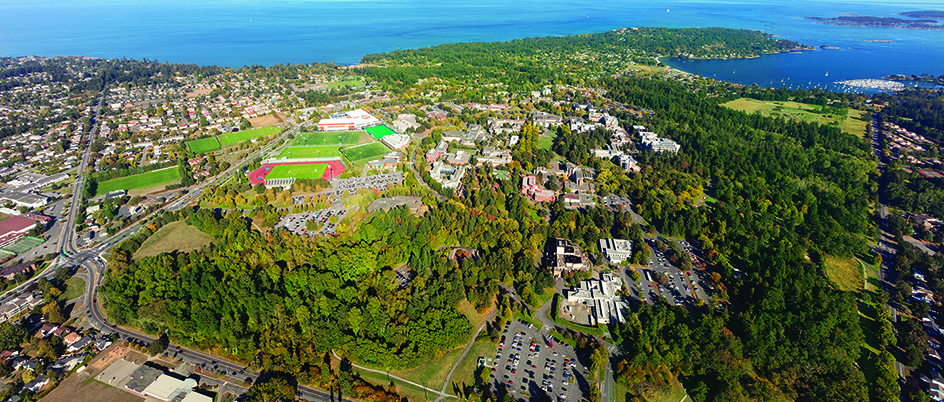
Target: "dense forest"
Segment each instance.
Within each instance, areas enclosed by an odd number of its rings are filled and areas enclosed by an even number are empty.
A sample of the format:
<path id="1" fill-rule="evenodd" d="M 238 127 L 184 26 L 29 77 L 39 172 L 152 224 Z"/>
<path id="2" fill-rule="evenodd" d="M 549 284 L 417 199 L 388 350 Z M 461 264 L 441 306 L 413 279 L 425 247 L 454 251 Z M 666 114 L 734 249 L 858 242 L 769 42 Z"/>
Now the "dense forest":
<path id="1" fill-rule="evenodd" d="M 642 64 L 653 64 L 655 56 L 729 57 L 743 57 L 789 50 L 802 46 L 794 42 L 776 39 L 758 31 L 715 28 L 691 28 L 677 29 L 655 28 L 633 28 L 607 32 L 560 37 L 527 38 L 503 42 L 485 42 L 446 44 L 432 47 L 366 55 L 361 62 L 382 67 L 365 67 L 361 72 L 391 88 L 397 83 L 411 85 L 421 78 L 436 77 L 442 79 L 497 78 L 514 89 L 556 81 L 565 82 L 582 79 L 580 72 L 589 64 L 604 64 L 605 55 L 619 55 L 616 59 L 622 62 L 630 61 Z M 589 58 L 576 57 L 588 54 L 597 55 Z"/>

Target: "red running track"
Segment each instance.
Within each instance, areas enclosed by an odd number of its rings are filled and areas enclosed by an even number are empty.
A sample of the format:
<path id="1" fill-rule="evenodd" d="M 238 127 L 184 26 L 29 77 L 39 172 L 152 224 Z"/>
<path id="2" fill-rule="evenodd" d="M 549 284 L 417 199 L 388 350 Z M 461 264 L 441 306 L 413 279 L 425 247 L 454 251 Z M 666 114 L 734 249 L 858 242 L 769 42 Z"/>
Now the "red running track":
<path id="1" fill-rule="evenodd" d="M 322 177 L 323 179 L 328 180 L 341 175 L 345 169 L 345 166 L 338 161 L 330 161 L 326 162 L 306 162 L 284 163 L 270 163 L 264 164 L 259 168 L 252 171 L 249 176 L 251 186 L 259 184 L 264 184 L 265 178 L 269 173 L 273 167 L 281 165 L 293 165 L 316 164 L 325 164 L 329 165 L 326 169 Z"/>

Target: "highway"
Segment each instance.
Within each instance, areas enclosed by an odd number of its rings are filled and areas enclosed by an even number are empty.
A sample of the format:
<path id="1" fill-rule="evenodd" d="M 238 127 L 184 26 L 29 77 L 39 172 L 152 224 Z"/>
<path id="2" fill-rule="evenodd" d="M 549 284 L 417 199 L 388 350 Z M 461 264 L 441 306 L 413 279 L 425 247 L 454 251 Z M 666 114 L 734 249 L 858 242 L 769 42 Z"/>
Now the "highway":
<path id="1" fill-rule="evenodd" d="M 85 312 L 91 325 L 104 333 L 113 333 L 125 340 L 145 344 L 152 342 L 155 338 L 131 329 L 118 327 L 108 322 L 101 310 L 101 305 L 97 299 L 98 288 L 102 283 L 106 269 L 106 262 L 100 255 L 136 233 L 148 219 L 142 219 L 90 249 L 80 249 L 76 243 L 75 222 L 80 210 L 83 185 L 91 153 L 90 148 L 92 141 L 100 126 L 98 114 L 104 104 L 104 87 L 96 107 L 89 132 L 83 136 L 86 142 L 73 186 L 71 201 L 68 212 L 62 219 L 56 250 L 59 254 L 53 268 L 61 266 L 83 266 L 88 272 L 80 276 L 86 277 Z M 207 378 L 210 382 L 220 383 L 218 390 L 238 393 L 245 392 L 246 388 L 230 381 L 254 383 L 261 373 L 250 369 L 245 365 L 181 346 L 171 344 L 166 351 L 191 364 L 224 374 L 222 380 Z M 166 210 L 178 210 L 198 199 L 206 187 L 219 184 L 260 155 L 270 151 L 273 146 L 290 134 L 297 133 L 303 124 L 299 123 L 285 131 L 282 136 L 256 151 L 214 178 L 194 186 L 189 192 L 149 215 L 154 216 Z M 331 393 L 305 386 L 299 385 L 297 396 L 301 399 L 320 402 L 337 401 L 337 397 Z M 51 277 L 56 269 L 49 269 L 16 289 L 20 289 L 40 277 Z"/>

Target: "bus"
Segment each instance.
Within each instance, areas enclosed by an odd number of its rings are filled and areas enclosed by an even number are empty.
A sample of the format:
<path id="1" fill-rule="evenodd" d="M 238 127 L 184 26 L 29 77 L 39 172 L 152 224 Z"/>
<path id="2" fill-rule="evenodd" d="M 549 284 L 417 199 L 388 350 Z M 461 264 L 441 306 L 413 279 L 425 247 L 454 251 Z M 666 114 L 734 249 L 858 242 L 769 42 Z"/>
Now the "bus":
<path id="1" fill-rule="evenodd" d="M 651 276 L 649 270 L 644 270 L 647 281 L 651 282 L 653 281 Z"/>

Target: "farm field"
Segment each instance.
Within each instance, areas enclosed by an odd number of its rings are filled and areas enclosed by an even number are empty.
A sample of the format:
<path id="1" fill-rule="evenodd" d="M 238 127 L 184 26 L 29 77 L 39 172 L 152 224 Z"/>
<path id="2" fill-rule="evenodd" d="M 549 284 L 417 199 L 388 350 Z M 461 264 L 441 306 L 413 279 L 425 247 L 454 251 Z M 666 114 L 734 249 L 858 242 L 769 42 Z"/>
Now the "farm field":
<path id="1" fill-rule="evenodd" d="M 180 181 L 181 177 L 181 169 L 177 166 L 144 173 L 111 180 L 99 183 L 96 191 L 96 195 L 102 195 L 115 190 L 127 190 L 151 187 Z"/>
<path id="2" fill-rule="evenodd" d="M 305 146 L 301 147 L 289 147 L 280 152 L 277 158 L 287 158 L 291 159 L 306 158 L 340 157 L 341 152 L 337 146 Z"/>
<path id="3" fill-rule="evenodd" d="M 225 146 L 235 144 L 246 140 L 268 136 L 279 133 L 280 129 L 276 126 L 269 126 L 232 133 L 223 134 L 218 137 L 221 145 Z"/>
<path id="4" fill-rule="evenodd" d="M 187 225 L 183 222 L 174 222 L 164 226 L 144 242 L 137 252 L 133 253 L 135 258 L 158 255 L 162 253 L 176 251 L 188 251 L 198 249 L 213 243 L 212 237 L 204 233 L 192 226 Z"/>
<path id="5" fill-rule="evenodd" d="M 45 397 L 42 401 L 56 402 L 144 402 L 145 398 L 133 393 L 102 382 L 91 379 L 87 375 L 72 375 L 67 378 L 54 390 Z"/>
<path id="6" fill-rule="evenodd" d="M 335 145 L 340 145 L 357 144 L 362 132 L 358 131 L 348 131 L 344 132 L 316 133 L 302 133 L 295 140 L 292 145 L 295 146 L 312 146 Z"/>
<path id="7" fill-rule="evenodd" d="M 816 112 L 821 106 L 788 101 L 764 101 L 747 98 L 741 98 L 722 104 L 724 107 L 749 113 L 757 112 L 767 116 L 781 117 L 823 124 L 837 123 L 844 132 L 862 137 L 865 135 L 865 128 L 870 118 L 868 113 L 859 110 L 849 109 L 849 117 L 830 115 L 831 117 Z"/>
<path id="8" fill-rule="evenodd" d="M 211 138 L 206 138 L 187 142 L 187 145 L 190 150 L 195 153 L 200 153 L 211 152 L 217 150 L 221 148 L 220 144 L 216 137 L 209 137 Z"/>
<path id="9" fill-rule="evenodd" d="M 372 143 L 344 149 L 341 152 L 351 161 L 355 161 L 380 156 L 386 154 L 388 151 L 387 147 L 380 143 Z"/>
<path id="10" fill-rule="evenodd" d="M 317 179 L 322 178 L 327 167 L 327 164 L 318 163 L 316 164 L 280 165 L 274 166 L 270 172 L 265 179 L 293 178 L 306 179 Z"/>
<path id="11" fill-rule="evenodd" d="M 379 125 L 365 128 L 365 132 L 366 131 L 375 138 L 379 140 L 388 135 L 396 134 L 396 132 L 390 128 L 384 125 Z"/>

